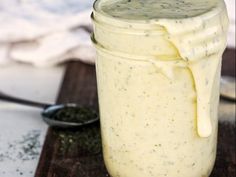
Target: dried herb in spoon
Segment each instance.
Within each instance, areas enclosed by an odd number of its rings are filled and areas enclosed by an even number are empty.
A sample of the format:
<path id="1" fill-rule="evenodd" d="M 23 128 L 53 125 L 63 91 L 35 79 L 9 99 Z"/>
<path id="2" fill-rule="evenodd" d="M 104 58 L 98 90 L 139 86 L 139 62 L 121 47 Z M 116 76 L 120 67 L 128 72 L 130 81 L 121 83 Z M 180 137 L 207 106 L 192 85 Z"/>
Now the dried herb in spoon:
<path id="1" fill-rule="evenodd" d="M 75 107 L 64 107 L 64 108 L 57 110 L 53 115 L 52 113 L 51 118 L 55 120 L 68 122 L 73 123 L 84 123 L 91 120 L 95 119 L 97 117 L 97 113 L 94 111 L 88 108 L 80 107 L 81 108 Z"/>

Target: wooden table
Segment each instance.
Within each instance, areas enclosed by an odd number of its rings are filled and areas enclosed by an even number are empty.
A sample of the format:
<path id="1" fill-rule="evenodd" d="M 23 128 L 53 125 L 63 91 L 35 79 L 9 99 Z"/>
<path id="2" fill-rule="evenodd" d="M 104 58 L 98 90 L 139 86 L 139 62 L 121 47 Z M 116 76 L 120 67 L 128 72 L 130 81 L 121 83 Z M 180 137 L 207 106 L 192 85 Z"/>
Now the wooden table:
<path id="1" fill-rule="evenodd" d="M 102 157 L 99 124 L 95 124 L 78 130 L 71 130 L 64 131 L 56 129 L 50 128 L 48 130 L 46 138 L 38 166 L 35 176 L 38 177 L 104 177 L 109 176 L 106 171 Z M 97 99 L 95 71 L 94 66 L 90 66 L 79 62 L 72 62 L 68 64 L 64 79 L 58 99 L 57 103 L 62 103 L 75 102 L 98 109 Z M 224 123 L 219 123 L 219 140 L 217 158 L 215 167 L 211 177 L 232 177 L 236 176 L 235 139 L 236 130 L 235 125 Z M 235 50 L 227 50 L 224 56 L 224 63 L 222 73 L 225 74 L 235 76 Z M 88 139 L 88 144 L 83 142 Z"/>

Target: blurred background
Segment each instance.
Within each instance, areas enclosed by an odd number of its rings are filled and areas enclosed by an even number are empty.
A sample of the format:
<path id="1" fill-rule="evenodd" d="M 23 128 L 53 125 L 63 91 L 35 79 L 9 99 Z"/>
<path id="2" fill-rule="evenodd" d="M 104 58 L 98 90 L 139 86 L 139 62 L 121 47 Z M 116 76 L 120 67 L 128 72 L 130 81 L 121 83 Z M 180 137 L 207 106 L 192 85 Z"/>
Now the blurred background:
<path id="1" fill-rule="evenodd" d="M 95 52 L 90 41 L 90 35 L 92 28 L 90 17 L 92 9 L 93 0 L 0 0 L 0 93 L 5 92 L 11 95 L 48 103 L 54 103 L 58 94 L 64 74 L 67 61 L 74 60 L 78 60 L 93 66 L 95 57 Z M 40 110 L 36 109 L 12 104 L 0 101 L 0 177 L 16 177 L 20 176 L 29 177 L 33 176 L 39 157 L 46 132 L 48 127 L 42 121 L 40 115 Z M 225 0 L 227 5 L 230 21 L 230 28 L 228 36 L 228 44 L 227 49 L 224 55 L 222 75 L 230 75 L 235 77 L 235 0 Z M 221 103 L 220 111 L 225 119 L 222 121 L 229 121 L 234 122 L 234 119 L 227 120 L 227 117 L 235 117 L 235 104 L 224 103 Z M 33 144 L 31 151 L 24 151 L 29 144 Z"/>

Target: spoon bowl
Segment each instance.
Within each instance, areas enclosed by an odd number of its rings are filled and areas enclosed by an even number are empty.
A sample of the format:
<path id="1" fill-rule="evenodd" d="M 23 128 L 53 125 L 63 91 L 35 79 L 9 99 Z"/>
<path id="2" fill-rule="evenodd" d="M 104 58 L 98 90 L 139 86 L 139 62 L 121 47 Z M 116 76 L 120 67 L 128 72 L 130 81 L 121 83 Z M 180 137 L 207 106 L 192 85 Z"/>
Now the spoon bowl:
<path id="1" fill-rule="evenodd" d="M 220 91 L 221 97 L 230 101 L 236 101 L 236 85 L 235 78 L 230 76 L 222 76 L 221 79 L 221 86 Z"/>
<path id="2" fill-rule="evenodd" d="M 79 109 L 83 109 L 85 108 L 78 106 L 80 105 L 74 104 L 61 104 L 59 105 L 53 105 L 46 108 L 44 110 L 42 113 L 43 119 L 47 124 L 53 127 L 68 128 L 74 128 L 90 124 L 97 122 L 99 119 L 97 115 L 97 113 L 95 117 L 85 121 L 77 122 L 69 122 L 61 120 L 54 119 L 53 117 L 57 112 L 62 110 L 66 108 L 74 109 L 78 110 Z M 90 110 L 94 112 L 92 109 Z M 88 109 L 87 107 L 86 109 Z M 66 120 L 66 117 L 65 118 Z"/>
<path id="3" fill-rule="evenodd" d="M 84 107 L 78 105 L 73 103 L 69 104 L 56 104 L 54 105 L 43 103 L 27 100 L 8 95 L 2 92 L 0 92 L 0 100 L 4 100 L 5 101 L 23 105 L 37 107 L 43 109 L 42 115 L 43 119 L 49 126 L 61 128 L 74 128 L 91 124 L 99 120 L 99 118 L 97 114 L 93 109 Z M 64 113 L 59 115 L 61 116 L 59 117 L 58 117 L 57 113 Z M 71 114 L 67 112 L 69 111 L 74 113 L 76 114 Z"/>

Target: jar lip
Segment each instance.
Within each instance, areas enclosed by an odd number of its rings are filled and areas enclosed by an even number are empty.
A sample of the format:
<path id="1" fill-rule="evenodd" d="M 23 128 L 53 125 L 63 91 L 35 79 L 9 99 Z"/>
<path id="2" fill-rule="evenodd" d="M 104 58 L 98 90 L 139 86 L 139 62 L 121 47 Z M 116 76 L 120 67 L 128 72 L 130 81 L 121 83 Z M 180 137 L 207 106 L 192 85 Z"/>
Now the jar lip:
<path id="1" fill-rule="evenodd" d="M 129 26 L 124 27 L 118 26 L 113 26 L 107 23 L 101 22 L 97 20 L 94 16 L 94 13 L 96 12 L 92 12 L 90 17 L 92 21 L 95 26 L 99 26 L 101 28 L 105 28 L 107 32 L 108 31 L 109 31 L 113 33 L 123 33 L 133 35 L 145 35 L 147 31 L 150 32 L 152 32 L 152 34 L 159 35 L 165 35 L 165 28 L 163 26 L 159 25 L 157 25 L 153 28 L 145 28 L 132 30 L 131 31 Z"/>
<path id="2" fill-rule="evenodd" d="M 111 55 L 114 56 L 119 57 L 130 60 L 139 61 L 147 62 L 148 61 L 161 61 L 170 62 L 183 61 L 185 63 L 179 56 L 169 56 L 166 58 L 172 58 L 170 59 L 161 59 L 161 56 L 149 55 L 135 55 L 122 52 L 116 51 L 112 51 L 108 49 L 107 49 L 97 42 L 94 36 L 92 33 L 91 38 L 92 43 L 97 50 L 103 52 L 105 54 Z"/>
<path id="3" fill-rule="evenodd" d="M 147 20 L 138 20 L 122 19 L 113 17 L 106 13 L 102 11 L 99 7 L 100 4 L 102 0 L 95 0 L 94 4 L 93 5 L 93 12 L 92 14 L 94 19 L 104 24 L 110 25 L 121 28 L 129 28 L 130 24 L 131 25 L 136 29 L 146 30 L 155 28 L 161 25 L 157 22 L 162 21 L 168 21 L 173 22 L 181 20 L 182 21 L 194 20 L 203 19 L 208 19 L 212 18 L 222 12 L 223 8 L 221 8 L 225 6 L 225 4 L 223 0 L 215 0 L 217 1 L 216 6 L 210 9 L 206 12 L 196 16 L 184 18 L 162 18 Z"/>

